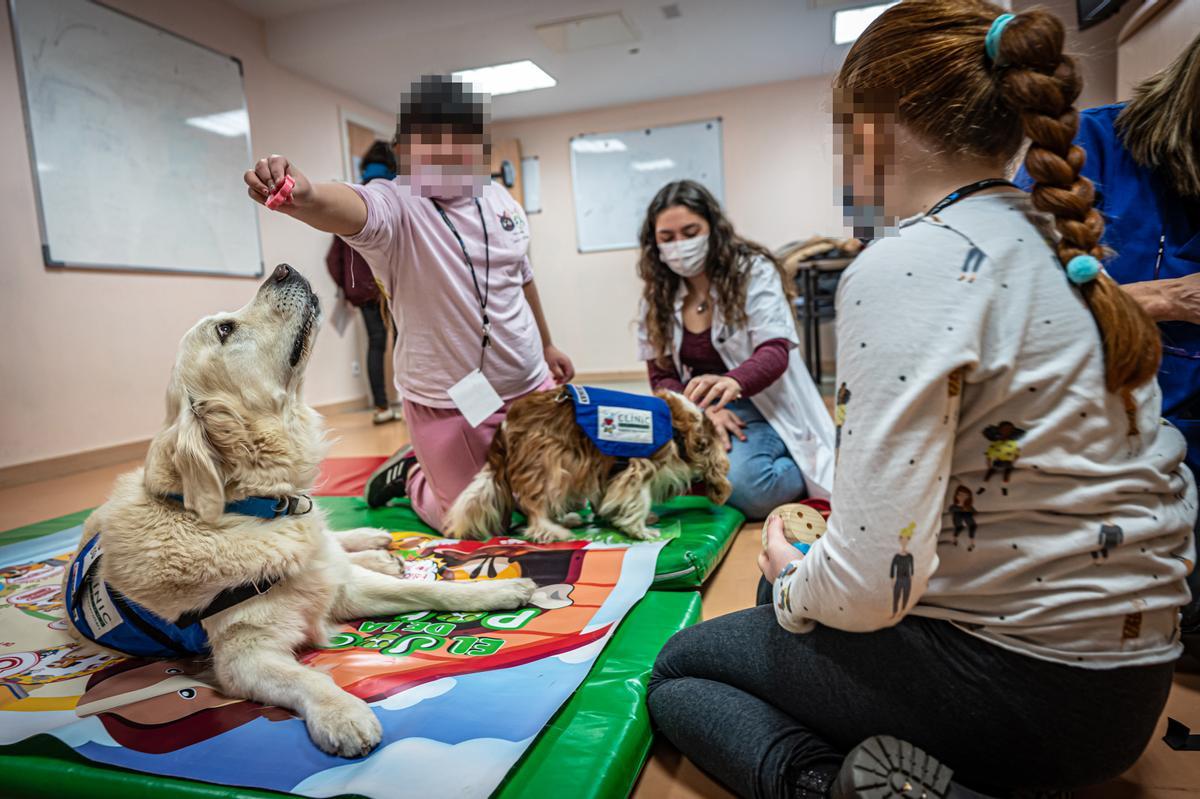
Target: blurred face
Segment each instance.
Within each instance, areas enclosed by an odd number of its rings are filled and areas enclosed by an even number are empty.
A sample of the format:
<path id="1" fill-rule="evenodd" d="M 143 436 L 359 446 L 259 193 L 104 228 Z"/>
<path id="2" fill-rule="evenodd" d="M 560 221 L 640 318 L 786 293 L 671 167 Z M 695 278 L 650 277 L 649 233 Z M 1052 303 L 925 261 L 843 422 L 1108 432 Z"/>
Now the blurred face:
<path id="1" fill-rule="evenodd" d="M 490 157 L 487 134 L 468 134 L 454 131 L 448 126 L 434 126 L 402 137 L 395 148 L 401 179 L 412 186 L 421 196 L 442 197 L 479 196 L 483 186 L 490 181 Z"/>
<path id="2" fill-rule="evenodd" d="M 657 242 L 661 244 L 700 237 L 708 237 L 710 229 L 706 220 L 689 209 L 683 206 L 673 206 L 661 212 L 655 222 L 655 233 Z"/>
<path id="3" fill-rule="evenodd" d="M 840 115 L 835 126 L 835 142 L 841 162 L 842 208 L 848 224 L 852 225 L 856 236 L 874 238 L 881 236 L 885 228 L 895 227 L 897 216 L 889 201 L 895 199 L 897 148 L 897 128 L 894 115 L 888 112 L 876 112 L 857 109 L 849 113 Z"/>

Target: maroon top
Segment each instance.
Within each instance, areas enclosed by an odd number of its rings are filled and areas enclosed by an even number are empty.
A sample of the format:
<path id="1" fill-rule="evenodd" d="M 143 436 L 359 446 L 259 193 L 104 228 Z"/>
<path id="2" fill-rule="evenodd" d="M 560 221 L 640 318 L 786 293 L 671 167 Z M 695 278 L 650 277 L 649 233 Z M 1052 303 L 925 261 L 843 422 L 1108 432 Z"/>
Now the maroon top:
<path id="1" fill-rule="evenodd" d="M 772 384 L 786 372 L 789 358 L 789 342 L 781 338 L 768 340 L 757 347 L 751 357 L 730 371 L 711 341 L 711 328 L 700 333 L 693 333 L 685 329 L 679 355 L 682 363 L 696 376 L 709 374 L 724 375 L 734 378 L 742 388 L 742 397 L 750 397 L 760 392 Z M 685 386 L 673 365 L 659 366 L 653 359 L 646 362 L 652 390 L 665 389 L 683 393 Z"/>
<path id="2" fill-rule="evenodd" d="M 326 257 L 326 262 L 329 273 L 337 286 L 341 288 L 347 300 L 356 307 L 376 301 L 380 296 L 372 273 L 366 260 L 340 238 L 335 237 Z"/>

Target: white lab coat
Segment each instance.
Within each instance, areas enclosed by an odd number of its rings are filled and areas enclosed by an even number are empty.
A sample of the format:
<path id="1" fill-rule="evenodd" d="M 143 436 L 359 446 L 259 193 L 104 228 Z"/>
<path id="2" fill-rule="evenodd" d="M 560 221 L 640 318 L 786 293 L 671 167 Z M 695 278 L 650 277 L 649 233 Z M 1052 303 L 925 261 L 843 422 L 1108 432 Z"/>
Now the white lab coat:
<path id="1" fill-rule="evenodd" d="M 745 329 L 733 328 L 725 323 L 714 292 L 712 334 L 713 346 L 728 366 L 734 368 L 750 358 L 757 346 L 772 339 L 786 339 L 790 344 L 788 369 L 778 380 L 749 400 L 780 437 L 805 477 L 810 496 L 828 499 L 832 490 L 835 458 L 833 423 L 819 392 L 798 353 L 799 339 L 792 310 L 782 289 L 776 268 L 765 258 L 757 257 L 750 262 L 746 301 L 748 324 Z M 687 287 L 681 284 L 675 303 L 672 356 L 676 369 L 685 384 L 692 377 L 679 358 L 683 335 L 682 309 Z M 646 308 L 643 302 L 639 315 L 638 336 L 639 358 L 649 361 L 658 355 L 650 344 L 646 324 Z"/>

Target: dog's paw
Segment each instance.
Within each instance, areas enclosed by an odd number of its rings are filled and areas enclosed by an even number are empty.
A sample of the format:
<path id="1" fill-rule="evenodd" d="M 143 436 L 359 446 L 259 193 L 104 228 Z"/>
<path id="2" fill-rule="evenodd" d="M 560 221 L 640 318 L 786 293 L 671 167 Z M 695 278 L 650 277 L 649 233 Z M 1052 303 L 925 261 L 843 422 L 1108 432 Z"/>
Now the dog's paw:
<path id="1" fill-rule="evenodd" d="M 391 534 L 378 528 L 362 527 L 341 531 L 337 531 L 333 533 L 345 551 L 350 552 L 359 552 L 369 550 L 380 550 L 388 548 L 393 540 Z"/>
<path id="2" fill-rule="evenodd" d="M 585 524 L 585 521 L 581 514 L 576 512 L 572 512 L 564 515 L 560 521 L 563 526 L 570 529 L 581 527 Z"/>
<path id="3" fill-rule="evenodd" d="M 547 543 L 574 540 L 568 529 L 556 524 L 540 524 L 540 525 L 528 527 L 524 535 L 526 539 L 539 543 Z"/>
<path id="4" fill-rule="evenodd" d="M 387 575 L 398 577 L 403 574 L 403 569 L 399 561 L 388 552 L 375 549 L 349 553 L 348 556 L 352 563 L 367 569 Z"/>
<path id="5" fill-rule="evenodd" d="M 487 581 L 489 589 L 487 596 L 491 603 L 487 609 L 514 609 L 528 605 L 538 586 L 533 580 L 524 578 Z"/>
<path id="6" fill-rule="evenodd" d="M 629 537 L 638 540 L 652 541 L 660 538 L 660 531 L 657 529 L 643 526 L 639 528 L 632 528 L 621 531 Z"/>
<path id="7" fill-rule="evenodd" d="M 310 709 L 305 720 L 311 738 L 318 748 L 329 754 L 350 758 L 362 757 L 369 753 L 382 740 L 382 726 L 368 705 L 360 699 L 349 694 L 343 694 L 339 697 L 322 702 Z"/>

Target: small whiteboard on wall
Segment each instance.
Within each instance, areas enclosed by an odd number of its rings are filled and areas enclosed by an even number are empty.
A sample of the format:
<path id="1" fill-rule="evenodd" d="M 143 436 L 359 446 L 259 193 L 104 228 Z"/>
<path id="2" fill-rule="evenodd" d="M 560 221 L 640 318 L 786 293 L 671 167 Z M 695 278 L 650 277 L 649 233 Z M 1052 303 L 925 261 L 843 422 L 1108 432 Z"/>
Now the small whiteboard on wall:
<path id="1" fill-rule="evenodd" d="M 263 273 L 256 205 L 248 200 L 241 176 L 251 161 L 248 119 L 240 61 L 88 0 L 9 0 L 45 260 L 48 266 L 193 272 L 254 277 Z"/>
<path id="2" fill-rule="evenodd" d="M 702 183 L 718 200 L 723 202 L 723 173 L 721 119 L 717 118 L 687 123 L 623 132 L 579 135 L 570 141 L 573 186 L 579 252 L 591 252 L 639 247 L 640 230 L 650 201 L 665 184 L 684 178 Z"/>

